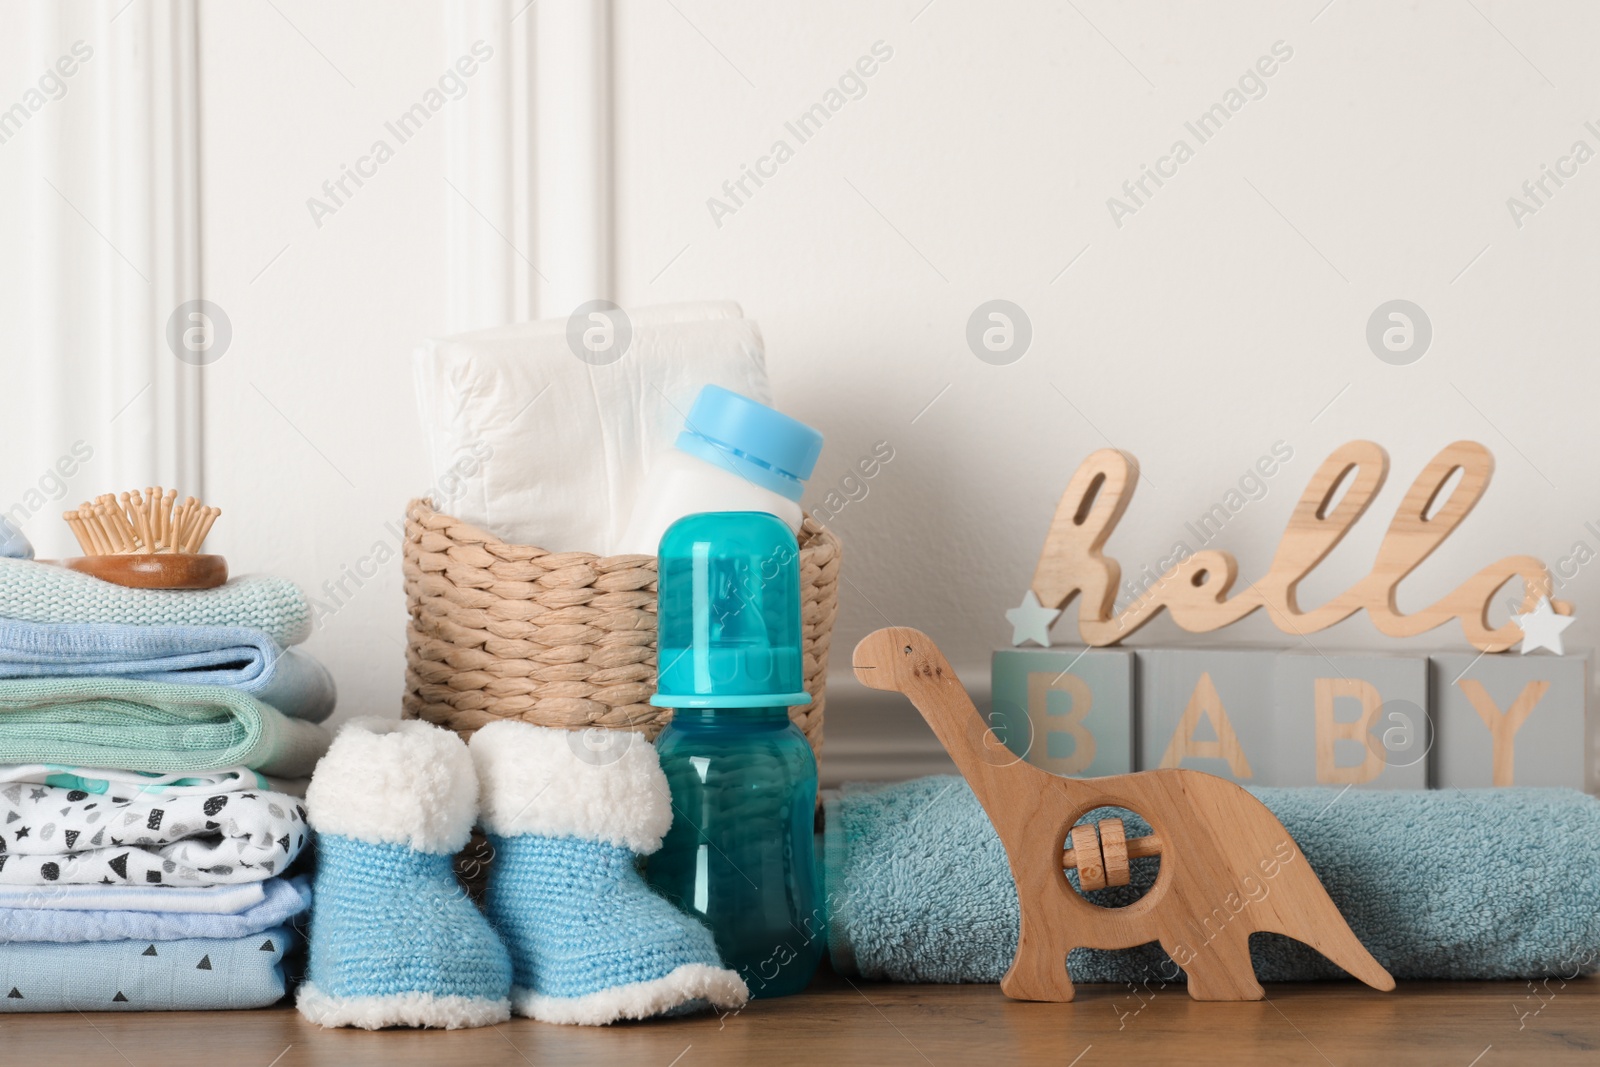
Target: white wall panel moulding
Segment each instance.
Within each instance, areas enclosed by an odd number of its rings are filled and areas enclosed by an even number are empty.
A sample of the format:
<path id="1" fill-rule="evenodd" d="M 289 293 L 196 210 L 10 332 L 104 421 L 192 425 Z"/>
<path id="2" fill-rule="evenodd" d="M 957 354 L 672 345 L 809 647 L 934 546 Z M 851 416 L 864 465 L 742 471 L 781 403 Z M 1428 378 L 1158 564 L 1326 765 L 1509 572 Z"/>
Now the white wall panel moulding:
<path id="1" fill-rule="evenodd" d="M 612 296 L 611 6 L 604 2 L 528 3 L 524 0 L 475 3 L 453 0 L 446 7 L 447 55 L 451 62 L 481 40 L 495 53 L 481 68 L 482 83 L 450 112 L 445 169 L 450 282 L 449 326 L 455 332 L 540 317 L 560 317 L 587 300 Z"/>
<path id="2" fill-rule="evenodd" d="M 30 69 L 56 69 L 63 54 L 73 56 L 75 69 L 55 113 L 32 118 L 32 241 L 36 294 L 28 309 L 37 359 L 32 382 L 38 396 L 39 435 L 59 445 L 81 441 L 93 454 L 92 481 L 68 486 L 74 499 L 113 488 L 161 482 L 203 495 L 200 443 L 202 366 L 178 359 L 166 341 L 167 321 L 182 302 L 199 299 L 198 67 L 195 0 L 123 8 L 34 5 Z"/>

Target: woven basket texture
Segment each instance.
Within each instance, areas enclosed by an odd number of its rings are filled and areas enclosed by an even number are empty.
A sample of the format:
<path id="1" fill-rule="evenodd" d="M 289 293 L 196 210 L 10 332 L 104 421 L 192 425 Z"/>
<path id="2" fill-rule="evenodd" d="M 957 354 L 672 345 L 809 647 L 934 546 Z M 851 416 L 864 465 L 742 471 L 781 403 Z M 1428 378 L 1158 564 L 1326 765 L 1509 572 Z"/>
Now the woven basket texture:
<path id="1" fill-rule="evenodd" d="M 537 547 L 511 544 L 435 509 L 419 498 L 407 506 L 404 573 L 409 616 L 403 714 L 449 727 L 465 737 L 488 723 L 504 718 L 569 729 L 607 728 L 641 731 L 653 739 L 670 719 L 672 710 L 649 705 L 656 681 L 656 559 L 645 555 L 600 556 L 582 552 L 552 553 Z M 836 613 L 841 548 L 837 536 L 808 518 L 800 533 L 804 678 L 813 703 L 788 710 L 820 759 L 829 646 Z"/>

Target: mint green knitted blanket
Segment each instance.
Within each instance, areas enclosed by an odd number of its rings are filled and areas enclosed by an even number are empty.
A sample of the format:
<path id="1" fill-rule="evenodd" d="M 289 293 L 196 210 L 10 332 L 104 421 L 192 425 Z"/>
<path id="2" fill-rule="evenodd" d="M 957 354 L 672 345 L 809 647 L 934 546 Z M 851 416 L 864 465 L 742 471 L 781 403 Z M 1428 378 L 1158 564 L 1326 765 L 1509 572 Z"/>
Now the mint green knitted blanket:
<path id="1" fill-rule="evenodd" d="M 0 617 L 43 623 L 114 623 L 142 625 L 242 626 L 266 632 L 284 648 L 304 641 L 311 632 L 312 612 L 304 594 L 289 580 L 265 576 L 244 576 L 210 590 L 166 590 L 126 588 L 57 566 L 28 560 L 0 558 Z"/>
<path id="2" fill-rule="evenodd" d="M 164 773 L 209 771 L 242 765 L 279 778 L 307 777 L 330 743 L 330 733 L 320 725 L 291 719 L 248 694 L 227 687 L 182 685 L 115 679 L 84 678 L 0 681 L 0 765 L 41 763 Z"/>

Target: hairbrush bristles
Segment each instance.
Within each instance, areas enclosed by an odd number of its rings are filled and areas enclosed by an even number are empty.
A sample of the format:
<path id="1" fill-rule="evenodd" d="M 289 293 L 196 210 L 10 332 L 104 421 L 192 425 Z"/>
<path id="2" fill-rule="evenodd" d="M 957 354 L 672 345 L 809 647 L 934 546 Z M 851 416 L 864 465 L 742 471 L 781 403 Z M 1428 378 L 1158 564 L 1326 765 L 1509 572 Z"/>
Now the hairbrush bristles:
<path id="1" fill-rule="evenodd" d="M 197 554 L 221 512 L 219 508 L 204 506 L 192 495 L 179 504 L 176 491 L 153 486 L 119 494 L 104 494 L 62 515 L 85 553 L 90 556 L 136 554 Z"/>

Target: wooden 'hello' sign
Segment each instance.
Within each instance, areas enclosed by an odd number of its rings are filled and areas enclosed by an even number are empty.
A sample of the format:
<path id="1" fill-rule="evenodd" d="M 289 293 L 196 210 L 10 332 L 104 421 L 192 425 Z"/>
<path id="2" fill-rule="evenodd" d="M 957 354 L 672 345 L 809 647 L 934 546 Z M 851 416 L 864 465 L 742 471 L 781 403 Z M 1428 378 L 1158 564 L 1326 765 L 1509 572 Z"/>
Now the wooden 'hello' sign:
<path id="1" fill-rule="evenodd" d="M 1523 637 L 1515 621 L 1492 629 L 1487 613 L 1494 594 L 1514 577 L 1524 580 L 1523 613 L 1551 594 L 1551 577 L 1544 563 L 1532 556 L 1510 556 L 1489 564 L 1435 604 L 1409 615 L 1398 610 L 1397 585 L 1448 537 L 1482 497 L 1494 469 L 1491 453 L 1480 443 L 1459 440 L 1439 452 L 1411 485 L 1389 526 L 1368 576 L 1320 607 L 1302 611 L 1297 601 L 1297 585 L 1335 548 L 1365 512 L 1387 477 L 1389 457 L 1377 443 L 1357 440 L 1337 448 L 1319 467 L 1293 510 L 1269 571 L 1235 596 L 1228 596 L 1238 574 L 1234 556 L 1219 550 L 1200 550 L 1167 570 L 1149 595 L 1114 613 L 1121 566 L 1102 549 L 1130 502 L 1139 475 L 1135 457 L 1111 448 L 1095 452 L 1078 468 L 1060 501 L 1033 577 L 1032 589 L 1045 608 L 1063 608 L 1080 593 L 1079 631 L 1089 646 L 1116 645 L 1166 608 L 1179 626 L 1194 633 L 1218 630 L 1265 606 L 1279 629 L 1295 635 L 1322 631 L 1365 608 L 1378 630 L 1391 637 L 1411 637 L 1459 618 L 1469 644 L 1484 652 L 1505 651 Z M 1462 478 L 1441 504 L 1437 499 L 1458 469 Z M 1556 614 L 1572 615 L 1570 603 L 1551 601 Z M 1349 486 L 1337 502 L 1332 498 L 1349 474 Z"/>

